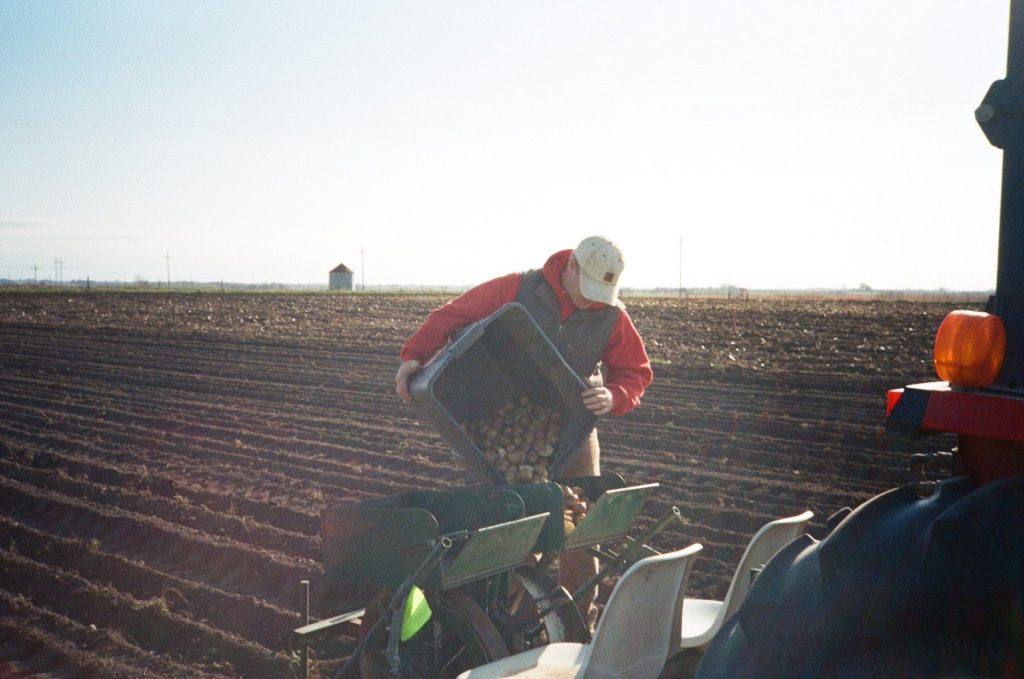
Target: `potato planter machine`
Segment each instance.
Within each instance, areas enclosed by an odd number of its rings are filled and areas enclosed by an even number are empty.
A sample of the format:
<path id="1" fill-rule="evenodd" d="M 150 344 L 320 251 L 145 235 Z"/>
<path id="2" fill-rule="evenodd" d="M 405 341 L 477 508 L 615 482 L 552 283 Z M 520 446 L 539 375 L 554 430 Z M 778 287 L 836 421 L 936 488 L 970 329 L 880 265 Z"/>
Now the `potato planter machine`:
<path id="1" fill-rule="evenodd" d="M 318 622 L 308 623 L 292 632 L 292 641 L 301 654 L 300 676 L 308 673 L 308 644 L 315 639 L 344 632 L 360 640 L 334 678 L 357 677 L 453 677 L 465 670 L 531 647 L 559 641 L 587 642 L 590 634 L 574 602 L 607 577 L 620 574 L 638 559 L 657 553 L 647 543 L 682 515 L 674 506 L 634 538 L 628 532 L 658 483 L 631 485 L 615 474 L 513 484 L 468 434 L 463 422 L 491 414 L 505 403 L 524 397 L 558 414 L 561 429 L 546 468 L 554 477 L 591 431 L 595 419 L 580 403 L 579 394 L 585 387 L 520 304 L 511 303 L 469 328 L 417 374 L 409 386 L 417 412 L 433 424 L 470 474 L 491 484 L 432 491 L 414 491 L 323 509 L 321 517 L 326 580 L 376 592 L 364 607 Z M 585 549 L 600 560 L 600 572 L 571 594 L 545 572 L 558 553 Z M 565 524 L 563 491 L 561 485 L 580 488 L 590 507 L 573 527 Z"/>

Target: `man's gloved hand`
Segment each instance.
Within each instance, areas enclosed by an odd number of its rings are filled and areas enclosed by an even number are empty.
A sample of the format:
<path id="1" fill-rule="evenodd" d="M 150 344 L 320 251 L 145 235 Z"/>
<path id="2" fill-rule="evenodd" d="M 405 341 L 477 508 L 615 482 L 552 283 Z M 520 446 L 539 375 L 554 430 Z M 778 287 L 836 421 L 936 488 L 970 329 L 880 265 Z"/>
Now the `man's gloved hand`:
<path id="1" fill-rule="evenodd" d="M 422 366 L 418 360 L 412 359 L 402 362 L 395 377 L 396 393 L 406 402 L 411 402 L 411 397 L 408 387 L 408 381 L 411 376 L 420 370 Z"/>
<path id="2" fill-rule="evenodd" d="M 584 405 L 589 411 L 598 416 L 604 415 L 610 412 L 614 404 L 613 393 L 606 387 L 600 386 L 588 389 L 582 392 L 582 400 Z"/>

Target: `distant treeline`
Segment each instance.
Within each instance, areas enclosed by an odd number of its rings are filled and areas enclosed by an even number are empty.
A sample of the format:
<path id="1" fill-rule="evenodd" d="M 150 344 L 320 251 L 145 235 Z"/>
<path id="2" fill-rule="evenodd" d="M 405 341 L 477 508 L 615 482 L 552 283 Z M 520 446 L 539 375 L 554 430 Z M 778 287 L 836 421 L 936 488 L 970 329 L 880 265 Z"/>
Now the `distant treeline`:
<path id="1" fill-rule="evenodd" d="M 165 282 L 134 282 L 74 280 L 57 283 L 49 281 L 36 282 L 22 280 L 0 279 L 0 287 L 8 291 L 17 290 L 40 292 L 71 291 L 110 292 L 243 293 L 304 293 L 351 294 L 458 294 L 466 290 L 469 286 L 392 285 L 356 286 L 355 290 L 330 290 L 324 284 L 300 284 L 173 281 L 169 284 Z M 734 286 L 721 286 L 712 288 L 652 288 L 623 288 L 622 297 L 650 297 L 743 300 L 789 299 L 926 301 L 983 304 L 994 291 L 912 290 L 877 290 L 861 288 L 845 290 L 823 289 L 751 289 Z"/>

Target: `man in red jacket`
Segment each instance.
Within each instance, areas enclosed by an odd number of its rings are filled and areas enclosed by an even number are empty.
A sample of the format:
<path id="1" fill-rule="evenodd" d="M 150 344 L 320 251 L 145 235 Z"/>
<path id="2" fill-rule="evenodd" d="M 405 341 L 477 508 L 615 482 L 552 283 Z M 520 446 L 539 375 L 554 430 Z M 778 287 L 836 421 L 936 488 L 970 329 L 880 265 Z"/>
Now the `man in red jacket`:
<path id="1" fill-rule="evenodd" d="M 521 302 L 571 367 L 590 387 L 580 394 L 584 406 L 597 416 L 625 414 L 637 406 L 653 375 L 644 344 L 618 296 L 624 262 L 620 248 L 604 237 L 595 236 L 584 239 L 575 250 L 562 250 L 550 256 L 542 269 L 510 274 L 482 283 L 434 310 L 400 350 L 401 363 L 396 376 L 396 392 L 404 401 L 411 401 L 407 381 L 467 324 L 485 318 L 508 302 Z M 598 570 L 596 560 L 582 552 L 562 554 L 559 580 L 572 592 Z M 565 477 L 599 475 L 600 469 L 596 428 L 560 472 Z M 589 615 L 592 595 L 577 603 L 584 615 Z"/>

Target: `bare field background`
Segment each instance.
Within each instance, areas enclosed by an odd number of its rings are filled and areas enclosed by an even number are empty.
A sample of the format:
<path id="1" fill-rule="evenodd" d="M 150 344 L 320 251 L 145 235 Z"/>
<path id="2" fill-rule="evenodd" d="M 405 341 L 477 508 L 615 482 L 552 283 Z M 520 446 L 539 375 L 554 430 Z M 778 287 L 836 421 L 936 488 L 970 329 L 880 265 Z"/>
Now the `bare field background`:
<path id="1" fill-rule="evenodd" d="M 0 291 L 0 676 L 123 677 L 283 677 L 295 670 L 286 635 L 298 624 L 299 580 L 312 580 L 316 618 L 338 613 L 347 593 L 328 594 L 322 579 L 318 513 L 325 505 L 460 483 L 440 437 L 392 394 L 399 346 L 431 309 L 449 297 L 441 294 L 240 294 L 59 291 L 47 294 Z M 981 297 L 937 301 L 778 296 L 746 299 L 680 298 L 667 294 L 625 299 L 654 363 L 655 380 L 637 411 L 600 422 L 603 468 L 636 483 L 661 483 L 639 522 L 641 528 L 672 505 L 680 506 L 687 525 L 658 537 L 657 548 L 681 547 L 697 540 L 705 545 L 690 582 L 693 595 L 721 597 L 747 539 L 765 520 L 809 509 L 816 513 L 810 532 L 820 534 L 826 516 L 901 482 L 909 452 L 949 448 L 945 436 L 910 444 L 884 436 L 885 390 L 934 378 L 930 350 L 938 323 L 951 308 L 979 308 Z M 351 638 L 317 650 L 323 671 L 353 647 Z"/>
<path id="2" fill-rule="evenodd" d="M 82 280 L 73 280 L 63 283 L 0 279 L 0 291 L 46 294 L 93 292 L 138 293 L 183 293 L 300 294 L 359 295 L 405 295 L 452 296 L 467 290 L 469 286 L 410 285 L 393 284 L 356 285 L 354 290 L 329 290 L 326 284 L 248 284 L 228 282 L 162 281 L 138 281 L 131 283 Z M 674 298 L 682 300 L 711 300 L 776 301 L 787 300 L 818 301 L 901 301 L 967 305 L 983 305 L 994 291 L 949 290 L 875 289 L 865 286 L 847 289 L 749 289 L 727 284 L 712 288 L 663 288 L 645 289 L 623 288 L 621 292 L 625 299 Z"/>

